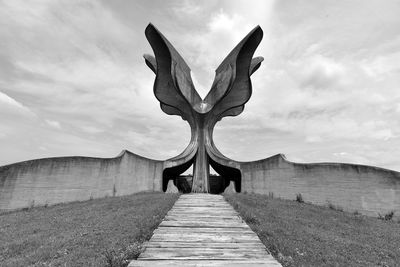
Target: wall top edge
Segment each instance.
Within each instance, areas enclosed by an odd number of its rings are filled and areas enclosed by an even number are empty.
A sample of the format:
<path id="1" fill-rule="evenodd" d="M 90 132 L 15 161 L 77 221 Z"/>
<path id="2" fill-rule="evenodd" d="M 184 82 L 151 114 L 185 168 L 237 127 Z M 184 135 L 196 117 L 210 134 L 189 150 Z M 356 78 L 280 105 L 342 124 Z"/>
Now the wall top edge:
<path id="1" fill-rule="evenodd" d="M 125 156 L 132 156 L 140 158 L 146 160 L 163 163 L 166 160 L 159 160 L 147 158 L 143 156 L 133 153 L 125 149 L 124 149 L 115 157 L 98 157 L 76 156 L 72 156 L 52 157 L 48 157 L 28 160 L 12 163 L 1 166 L 0 167 L 0 171 L 3 170 L 7 169 L 13 166 L 20 165 L 30 164 L 36 162 L 52 161 L 59 162 L 66 162 L 72 160 L 95 160 L 102 161 L 119 160 Z"/>
<path id="2" fill-rule="evenodd" d="M 316 166 L 327 167 L 331 166 L 338 167 L 343 166 L 357 168 L 367 168 L 372 169 L 378 171 L 382 171 L 389 172 L 395 174 L 400 177 L 400 172 L 398 171 L 380 167 L 369 165 L 351 163 L 329 162 L 299 163 L 288 160 L 284 154 L 279 153 L 270 157 L 254 161 L 241 162 L 237 162 L 241 165 L 245 165 L 258 164 L 269 161 L 280 160 L 285 162 L 291 164 L 299 166 L 311 166 L 309 167 Z"/>

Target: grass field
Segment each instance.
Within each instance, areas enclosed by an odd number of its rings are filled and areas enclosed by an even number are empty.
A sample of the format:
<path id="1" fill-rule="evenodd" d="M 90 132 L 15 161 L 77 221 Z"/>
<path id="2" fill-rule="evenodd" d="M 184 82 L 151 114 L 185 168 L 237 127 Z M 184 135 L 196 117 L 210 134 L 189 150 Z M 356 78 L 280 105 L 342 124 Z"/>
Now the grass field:
<path id="1" fill-rule="evenodd" d="M 108 198 L 31 209 L 5 213 L 0 213 L 0 266 L 126 266 L 129 259 L 134 259 L 141 251 L 141 243 L 149 237 L 178 197 L 178 194 L 150 193 L 141 193 L 129 196 Z M 343 212 L 329 208 L 253 194 L 230 194 L 224 196 L 241 214 L 271 252 L 285 266 L 399 266 L 400 258 L 400 223 L 396 221 L 386 221 L 350 213 Z"/>
<path id="2" fill-rule="evenodd" d="M 142 193 L 129 196 L 107 198 L 45 207 L 0 214 L 0 266 L 125 266 L 128 260 L 137 257 L 140 252 L 140 245 L 144 240 L 149 239 L 153 231 L 158 225 L 167 212 L 171 208 L 178 196 L 177 194 L 152 193 Z"/>
<path id="3" fill-rule="evenodd" d="M 224 196 L 243 217 L 250 226 L 259 236 L 262 241 L 275 257 L 285 266 L 400 266 L 400 223 L 396 221 L 385 221 L 370 217 L 334 210 L 328 207 L 324 207 L 293 201 L 269 198 L 268 196 L 253 194 L 231 194 Z"/>

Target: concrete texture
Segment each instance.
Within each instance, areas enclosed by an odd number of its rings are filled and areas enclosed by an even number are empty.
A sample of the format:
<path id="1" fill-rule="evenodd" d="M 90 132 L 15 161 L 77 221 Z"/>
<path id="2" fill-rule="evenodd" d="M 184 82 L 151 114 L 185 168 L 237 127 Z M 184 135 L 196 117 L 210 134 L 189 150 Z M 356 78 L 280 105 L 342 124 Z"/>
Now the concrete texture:
<path id="1" fill-rule="evenodd" d="M 67 157 L 32 160 L 13 164 L 0 167 L 0 210 L 5 210 L 73 201 L 78 201 L 109 196 L 121 196 L 143 191 L 162 191 L 162 180 L 163 162 L 145 158 L 124 150 L 121 154 L 114 158 Z"/>
<path id="2" fill-rule="evenodd" d="M 251 96 L 251 82 L 250 77 L 259 67 L 264 58 L 260 57 L 253 58 L 253 54 L 261 41 L 263 33 L 259 26 L 255 27 L 228 55 L 216 70 L 215 78 L 210 91 L 203 100 L 195 89 L 190 74 L 190 69 L 183 59 L 172 45 L 160 31 L 154 25 L 149 24 L 144 32 L 156 56 L 144 55 L 145 62 L 156 75 L 154 86 L 154 94 L 160 102 L 162 110 L 167 114 L 180 116 L 189 123 L 191 130 L 191 141 L 185 150 L 179 155 L 166 161 L 166 168 L 163 175 L 164 187 L 168 180 L 176 178 L 193 164 L 193 173 L 192 192 L 210 192 L 210 180 L 209 171 L 210 161 L 216 162 L 224 177 L 234 176 L 235 172 L 229 164 L 230 160 L 221 154 L 214 145 L 212 135 L 215 124 L 225 116 L 238 116 L 243 110 L 245 104 Z"/>
<path id="3" fill-rule="evenodd" d="M 167 189 L 165 192 L 166 193 L 179 193 L 179 192 L 178 188 L 174 185 L 173 180 L 169 180 L 168 182 Z"/>
<path id="4" fill-rule="evenodd" d="M 400 216 L 400 173 L 395 171 L 369 166 L 351 164 L 333 163 L 300 164 L 287 161 L 281 153 L 269 158 L 252 162 L 243 162 L 239 163 L 242 176 L 241 182 L 242 192 L 265 194 L 269 194 L 272 192 L 274 196 L 294 200 L 297 194 L 301 193 L 305 201 L 317 204 L 327 205 L 329 203 L 349 211 L 357 211 L 372 216 L 377 216 L 379 212 L 382 215 L 395 210 L 395 215 Z"/>
<path id="5" fill-rule="evenodd" d="M 234 183 L 235 182 L 231 181 L 230 182 L 228 186 L 228 187 L 225 188 L 224 193 L 227 194 L 236 193 Z"/>

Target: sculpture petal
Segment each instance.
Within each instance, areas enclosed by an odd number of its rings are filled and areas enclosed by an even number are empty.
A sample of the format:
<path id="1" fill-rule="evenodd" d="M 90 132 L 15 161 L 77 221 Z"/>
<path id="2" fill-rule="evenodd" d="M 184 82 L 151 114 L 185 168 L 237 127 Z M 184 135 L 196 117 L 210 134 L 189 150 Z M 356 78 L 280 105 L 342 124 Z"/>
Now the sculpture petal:
<path id="1" fill-rule="evenodd" d="M 193 164 L 196 153 L 198 149 L 198 134 L 193 130 L 196 126 L 198 120 L 195 106 L 200 107 L 201 99 L 194 87 L 190 74 L 190 69 L 183 59 L 167 39 L 150 23 L 145 30 L 145 34 L 153 50 L 155 57 L 148 55 L 144 55 L 145 61 L 148 66 L 156 75 L 153 91 L 156 97 L 160 102 L 161 109 L 168 115 L 179 115 L 190 124 L 192 131 L 191 141 L 184 151 L 177 156 L 164 162 L 163 181 L 166 182 L 171 177 L 175 177 L 183 172 Z"/>
<path id="2" fill-rule="evenodd" d="M 160 107 L 162 111 L 168 115 L 176 115 L 181 116 L 183 120 L 187 120 L 185 114 L 178 109 L 174 107 L 166 105 L 162 103 L 160 103 Z"/>
<path id="3" fill-rule="evenodd" d="M 232 117 L 237 116 L 242 113 L 244 109 L 244 105 L 240 105 L 242 106 L 235 107 L 226 111 L 222 113 L 218 119 L 219 120 L 221 120 L 223 117 L 232 116 Z"/>
<path id="4" fill-rule="evenodd" d="M 146 27 L 145 34 L 152 48 L 155 55 L 155 62 L 153 57 L 148 55 L 144 55 L 146 63 L 156 74 L 156 79 L 154 85 L 154 94 L 159 101 L 164 104 L 179 109 L 186 119 L 191 116 L 194 106 L 198 106 L 201 101 L 201 99 L 194 87 L 190 74 L 190 69 L 183 59 L 168 40 L 151 24 Z"/>
<path id="5" fill-rule="evenodd" d="M 148 54 L 144 54 L 143 56 L 145 60 L 146 65 L 156 74 L 157 74 L 157 65 L 156 60 L 154 56 Z"/>
<path id="6" fill-rule="evenodd" d="M 249 71 L 250 76 L 261 66 L 261 62 L 265 59 L 262 57 L 257 57 L 252 59 L 250 69 L 250 73 Z"/>
<path id="7" fill-rule="evenodd" d="M 252 60 L 252 57 L 257 47 L 261 41 L 263 34 L 261 27 L 257 26 L 233 49 L 216 70 L 216 76 L 212 88 L 204 101 L 211 106 L 210 117 L 213 117 L 221 119 L 221 115 L 228 110 L 245 104 L 249 99 L 251 95 L 251 83 L 250 76 L 260 65 L 263 59 L 261 56 Z M 224 113 L 231 116 L 237 113 L 236 111 L 232 113 Z"/>

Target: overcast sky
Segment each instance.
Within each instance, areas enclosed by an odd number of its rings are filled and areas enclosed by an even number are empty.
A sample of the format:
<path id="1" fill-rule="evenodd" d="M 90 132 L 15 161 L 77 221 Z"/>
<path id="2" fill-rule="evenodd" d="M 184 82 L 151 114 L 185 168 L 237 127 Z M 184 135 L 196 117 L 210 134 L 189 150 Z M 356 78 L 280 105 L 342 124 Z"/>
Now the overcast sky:
<path id="1" fill-rule="evenodd" d="M 185 148 L 190 138 L 190 126 L 179 117 L 163 114 L 152 91 L 155 74 L 144 64 L 142 53 L 153 53 L 144 35 L 145 28 L 150 21 L 170 40 L 192 69 L 192 76 L 198 92 L 203 98 L 210 88 L 216 68 L 236 44 L 256 25 L 261 25 L 265 37 L 254 55 L 266 58 L 261 67 L 252 77 L 254 94 L 239 117 L 225 118 L 216 125 L 214 136 L 217 147 L 227 156 L 240 161 L 258 160 L 282 152 L 290 161 L 305 162 L 343 162 L 373 165 L 400 171 L 400 1 L 265 1 L 234 0 L 216 1 L 76 1 L 66 0 L 20 1 L 0 1 L 0 165 L 36 158 L 74 155 L 104 157 L 115 157 L 123 148 L 149 158 L 164 159 L 175 156 Z"/>

